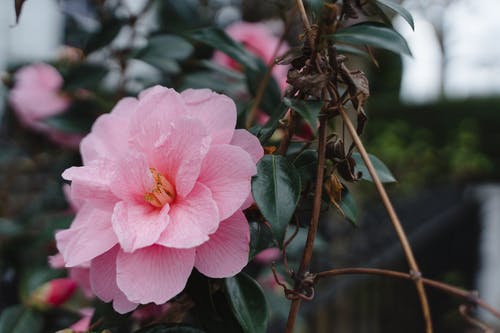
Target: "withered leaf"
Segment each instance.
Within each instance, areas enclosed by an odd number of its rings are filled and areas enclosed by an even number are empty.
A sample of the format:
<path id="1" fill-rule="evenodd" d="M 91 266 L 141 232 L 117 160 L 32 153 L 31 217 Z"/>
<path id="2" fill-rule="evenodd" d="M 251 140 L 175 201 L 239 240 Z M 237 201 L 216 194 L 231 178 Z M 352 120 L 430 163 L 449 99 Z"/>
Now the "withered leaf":
<path id="1" fill-rule="evenodd" d="M 319 98 L 321 95 L 322 90 L 326 87 L 329 81 L 329 74 L 325 73 L 319 73 L 303 74 L 296 70 L 289 70 L 287 78 L 287 82 L 295 88 L 300 90 L 306 94 Z"/>

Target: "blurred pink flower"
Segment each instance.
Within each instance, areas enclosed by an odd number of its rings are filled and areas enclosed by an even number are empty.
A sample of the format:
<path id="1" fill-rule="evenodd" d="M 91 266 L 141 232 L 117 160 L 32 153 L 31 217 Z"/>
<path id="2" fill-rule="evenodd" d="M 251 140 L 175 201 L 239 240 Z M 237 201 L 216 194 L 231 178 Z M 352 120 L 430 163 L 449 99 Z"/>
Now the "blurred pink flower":
<path id="1" fill-rule="evenodd" d="M 280 40 L 275 36 L 267 25 L 263 23 L 236 22 L 230 25 L 226 28 L 226 33 L 235 40 L 241 43 L 253 54 L 262 59 L 266 65 L 274 61 L 273 57 L 276 47 L 278 47 Z M 286 84 L 288 66 L 275 65 L 272 71 L 273 76 L 282 92 L 286 88 Z M 214 53 L 214 61 L 219 64 L 236 70 L 240 70 L 240 65 L 230 57 L 220 51 Z M 283 42 L 278 51 L 277 56 L 283 55 L 289 48 L 287 43 Z"/>
<path id="2" fill-rule="evenodd" d="M 60 91 L 63 85 L 63 78 L 55 68 L 45 63 L 33 64 L 35 65 L 26 66 L 17 71 L 15 75 L 15 82 L 14 86 L 10 92 L 9 100 L 17 116 L 23 125 L 41 133 L 48 135 L 51 140 L 59 144 L 70 147 L 77 147 L 82 138 L 82 135 L 63 132 L 59 130 L 52 128 L 43 121 L 46 119 L 61 114 L 68 108 L 71 102 L 68 97 L 62 95 Z"/>
<path id="3" fill-rule="evenodd" d="M 281 253 L 280 249 L 276 248 L 268 248 L 258 253 L 254 258 L 255 261 L 262 264 L 267 264 L 272 262 L 280 258 L 281 254 Z"/>
<path id="4" fill-rule="evenodd" d="M 256 172 L 256 163 L 264 153 L 256 137 L 245 130 L 235 130 L 236 110 L 233 100 L 206 89 L 184 91 L 180 94 L 171 89 L 156 86 L 142 92 L 138 98 L 123 98 L 111 112 L 98 118 L 89 135 L 81 142 L 81 152 L 84 166 L 68 168 L 63 174 L 64 179 L 71 180 L 71 198 L 81 206 L 70 228 L 56 233 L 57 246 L 64 258 L 66 267 L 75 267 L 90 260 L 90 281 L 94 293 L 105 301 L 113 301 L 114 309 L 121 313 L 129 312 L 141 304 L 154 303 L 163 304 L 182 291 L 193 268 L 210 277 L 219 278 L 235 275 L 247 264 L 249 249 L 249 227 L 241 208 L 250 193 L 250 179 Z"/>
<path id="5" fill-rule="evenodd" d="M 60 278 L 51 280 L 45 283 L 36 289 L 32 294 L 30 298 L 30 303 L 40 308 L 53 307 L 57 307 L 64 303 L 72 296 L 75 291 L 77 287 L 76 282 L 71 279 L 67 278 Z"/>
<path id="6" fill-rule="evenodd" d="M 81 308 L 79 312 L 82 316 L 82 318 L 78 321 L 72 325 L 70 327 L 71 331 L 75 333 L 81 333 L 86 332 L 89 330 L 91 322 L 92 317 L 94 314 L 95 310 L 92 308 Z"/>

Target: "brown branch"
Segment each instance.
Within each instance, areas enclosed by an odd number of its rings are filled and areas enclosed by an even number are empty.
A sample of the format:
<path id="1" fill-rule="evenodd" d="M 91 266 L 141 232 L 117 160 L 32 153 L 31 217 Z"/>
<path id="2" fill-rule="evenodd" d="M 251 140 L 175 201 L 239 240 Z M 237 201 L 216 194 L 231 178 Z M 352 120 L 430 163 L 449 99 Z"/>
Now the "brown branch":
<path id="1" fill-rule="evenodd" d="M 415 282 L 421 305 L 426 325 L 426 333 L 432 333 L 432 321 L 428 302 L 423 283 L 421 278 L 417 278 L 420 276 L 420 272 L 412 250 L 404 230 L 388 196 L 369 157 L 367 152 L 354 127 L 350 119 L 341 105 L 339 108 L 339 112 L 368 170 L 372 178 L 376 188 L 389 215 L 390 219 L 402 246 L 409 266 L 414 276 L 417 276 Z"/>
<path id="2" fill-rule="evenodd" d="M 445 283 L 426 278 L 421 277 L 417 279 L 427 286 L 435 288 L 464 299 L 468 302 L 475 304 L 490 312 L 498 318 L 500 318 L 500 311 L 495 308 L 478 297 L 477 293 L 473 292 L 449 285 Z M 321 272 L 316 274 L 316 281 L 322 278 L 335 276 L 346 275 L 364 274 L 367 275 L 377 275 L 403 279 L 410 280 L 414 280 L 416 279 L 415 275 L 397 271 L 373 268 L 340 268 Z"/>
<path id="3" fill-rule="evenodd" d="M 318 163 L 316 175 L 315 189 L 312 215 L 305 247 L 299 270 L 299 277 L 308 270 L 312 256 L 314 242 L 318 226 L 321 205 L 323 181 L 325 162 L 326 132 L 326 125 L 327 117 L 320 114 L 319 121 L 319 128 Z M 301 299 L 299 298 L 292 301 L 287 321 L 286 332 L 291 333 L 293 329 L 300 305 Z"/>

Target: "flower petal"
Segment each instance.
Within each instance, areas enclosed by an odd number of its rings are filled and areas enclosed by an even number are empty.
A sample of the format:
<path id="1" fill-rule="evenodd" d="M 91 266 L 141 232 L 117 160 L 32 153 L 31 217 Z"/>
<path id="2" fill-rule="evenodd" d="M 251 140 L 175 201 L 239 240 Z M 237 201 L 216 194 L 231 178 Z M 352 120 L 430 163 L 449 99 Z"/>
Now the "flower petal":
<path id="1" fill-rule="evenodd" d="M 130 152 L 125 156 L 116 164 L 111 177 L 111 190 L 117 197 L 125 201 L 140 203 L 145 203 L 144 194 L 151 191 L 154 185 L 154 180 L 152 175 L 146 158 L 142 153 Z"/>
<path id="2" fill-rule="evenodd" d="M 90 268 L 90 281 L 93 292 L 101 299 L 105 302 L 109 302 L 113 300 L 113 306 L 116 311 L 122 314 L 134 310 L 139 304 L 129 301 L 125 295 L 118 287 L 116 282 L 117 276 L 116 262 L 119 250 L 119 246 L 115 246 L 114 248 L 92 260 Z"/>
<path id="3" fill-rule="evenodd" d="M 217 228 L 220 221 L 217 206 L 209 189 L 201 183 L 197 183 L 189 195 L 183 199 L 182 198 L 172 204 L 169 214 L 170 218 L 170 222 L 157 243 L 168 247 L 179 248 L 191 248 L 201 244 L 209 239 L 208 235 L 214 232 Z"/>
<path id="4" fill-rule="evenodd" d="M 138 249 L 154 244 L 158 239 L 169 223 L 169 218 L 168 214 L 169 208 L 167 204 L 160 210 L 153 207 L 148 207 L 147 204 L 142 205 L 132 204 L 122 201 L 115 205 L 112 217 L 112 225 L 123 250 L 127 252 L 132 252 Z"/>
<path id="5" fill-rule="evenodd" d="M 183 197 L 187 195 L 192 189 L 199 175 L 202 163 L 210 144 L 210 139 L 202 123 L 198 119 L 185 118 L 180 118 L 173 122 L 169 134 L 164 136 L 162 140 L 158 142 L 151 157 L 151 166 L 155 167 L 158 171 L 170 181 L 173 181 L 177 195 Z"/>
<path id="6" fill-rule="evenodd" d="M 246 130 L 242 129 L 236 129 L 231 140 L 230 144 L 238 146 L 242 148 L 249 153 L 253 160 L 255 164 L 261 159 L 264 153 L 263 149 L 257 137 L 252 134 Z"/>
<path id="7" fill-rule="evenodd" d="M 143 304 L 151 302 L 158 304 L 163 304 L 183 290 L 194 265 L 195 249 L 182 250 L 162 247 L 156 245 L 150 247 L 144 248 L 131 253 L 119 252 L 117 259 L 117 282 L 118 286 L 131 301 Z"/>
<path id="8" fill-rule="evenodd" d="M 138 101 L 134 98 L 129 97 L 121 100 L 118 103 L 109 114 L 104 114 L 97 119 L 91 129 L 91 133 L 82 140 L 80 147 L 82 158 L 85 165 L 91 161 L 98 158 L 104 158 L 117 157 L 121 154 L 127 151 L 128 130 L 131 116 L 137 105 Z"/>
<path id="9" fill-rule="evenodd" d="M 218 230 L 211 236 L 209 241 L 196 248 L 195 266 L 200 272 L 209 277 L 216 278 L 220 278 L 232 276 L 241 271 L 246 265 L 248 261 L 249 251 L 249 243 L 250 239 L 248 222 L 240 209 L 235 214 L 220 223 Z"/>
<path id="10" fill-rule="evenodd" d="M 129 145 L 137 151 L 145 152 L 147 156 L 153 150 L 156 143 L 163 136 L 169 132 L 172 121 L 181 116 L 186 114 L 186 107 L 180 96 L 175 90 L 159 86 L 155 86 L 142 92 L 139 96 L 139 102 L 137 106 L 136 111 L 131 118 L 130 133 Z"/>
<path id="11" fill-rule="evenodd" d="M 73 267 L 84 263 L 96 257 L 112 248 L 118 241 L 111 225 L 111 212 L 86 204 L 79 211 L 70 229 L 60 231 L 56 233 L 57 246 L 64 258 L 67 267 Z"/>
<path id="12" fill-rule="evenodd" d="M 248 153 L 239 147 L 225 144 L 212 146 L 203 162 L 202 169 L 198 180 L 209 188 L 216 203 L 219 210 L 220 219 L 224 219 L 232 215 L 237 209 L 241 207 L 251 191 L 251 177 L 256 174 L 256 166 Z"/>
<path id="13" fill-rule="evenodd" d="M 72 167 L 65 170 L 62 175 L 64 179 L 72 181 L 70 192 L 71 198 L 79 207 L 85 200 L 90 200 L 112 205 L 117 201 L 117 199 L 110 189 L 110 175 L 112 174 L 113 166 L 109 161 L 99 160 L 95 160 L 84 166 L 80 167 Z"/>
<path id="14" fill-rule="evenodd" d="M 193 117 L 200 120 L 204 124 L 212 138 L 213 142 L 218 144 L 229 143 L 232 137 L 236 123 L 237 113 L 235 103 L 227 96 L 218 94 L 207 89 L 187 89 L 181 93 L 187 107 L 189 114 Z"/>

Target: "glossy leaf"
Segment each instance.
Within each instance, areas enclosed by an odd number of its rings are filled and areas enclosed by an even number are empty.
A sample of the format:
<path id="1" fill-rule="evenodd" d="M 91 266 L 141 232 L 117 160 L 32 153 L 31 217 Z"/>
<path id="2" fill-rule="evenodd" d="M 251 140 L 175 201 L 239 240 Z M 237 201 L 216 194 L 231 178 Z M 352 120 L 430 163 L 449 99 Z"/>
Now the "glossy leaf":
<path id="1" fill-rule="evenodd" d="M 173 35 L 157 35 L 149 38 L 148 45 L 138 51 L 132 56 L 135 58 L 143 61 L 167 73 L 176 73 L 180 71 L 180 67 L 178 66 L 177 61 L 186 59 L 190 56 L 194 49 L 192 45 L 183 38 Z"/>
<path id="2" fill-rule="evenodd" d="M 379 159 L 376 156 L 369 154 L 369 157 L 374 167 L 381 182 L 385 183 L 396 182 L 396 179 L 386 165 Z M 373 181 L 373 180 L 360 154 L 358 153 L 353 153 L 352 156 L 356 163 L 355 170 L 355 174 L 361 171 L 362 175 L 361 178 L 369 181 Z"/>
<path id="3" fill-rule="evenodd" d="M 134 332 L 135 333 L 204 333 L 204 331 L 184 324 L 156 324 L 158 325 L 154 325 L 147 327 L 146 327 Z"/>
<path id="4" fill-rule="evenodd" d="M 266 143 L 271 137 L 279 124 L 279 120 L 284 117 L 287 111 L 288 111 L 288 107 L 282 102 L 276 107 L 275 111 L 271 114 L 269 119 L 263 127 L 259 131 L 257 135 L 261 143 Z"/>
<path id="5" fill-rule="evenodd" d="M 316 174 L 317 162 L 317 152 L 311 149 L 307 149 L 300 154 L 300 155 L 295 158 L 294 162 L 293 162 L 299 173 L 301 180 L 301 184 L 306 184 L 306 182 L 311 181 L 315 178 Z"/>
<path id="6" fill-rule="evenodd" d="M 271 230 L 266 226 L 262 223 L 256 222 L 254 221 L 249 223 L 250 227 L 250 248 L 249 261 L 257 254 L 263 250 L 275 246 L 273 242 L 273 236 Z"/>
<path id="7" fill-rule="evenodd" d="M 310 125 L 311 129 L 315 132 L 317 131 L 317 126 L 318 122 L 317 118 L 323 104 L 323 102 L 319 101 L 307 101 L 289 98 L 285 97 L 284 100 L 284 104 L 301 115 L 304 120 Z"/>
<path id="8" fill-rule="evenodd" d="M 107 46 L 114 40 L 122 28 L 126 21 L 115 17 L 110 17 L 103 22 L 101 26 L 97 31 L 90 35 L 87 41 L 84 51 L 86 55 Z"/>
<path id="9" fill-rule="evenodd" d="M 274 236 L 280 245 L 282 244 L 288 224 L 294 212 L 299 199 L 301 190 L 300 175 L 294 166 L 284 156 L 266 155 L 259 162 L 257 166 L 257 174 L 252 180 L 252 192 L 256 203 L 260 210 L 271 226 Z"/>
<path id="10" fill-rule="evenodd" d="M 405 39 L 398 32 L 393 29 L 377 23 L 364 23 L 353 25 L 338 31 L 337 33 L 330 35 L 325 35 L 325 38 L 333 38 L 335 41 L 350 44 L 357 44 L 368 45 L 385 49 L 398 53 L 409 55 L 411 56 L 411 52 Z"/>
<path id="11" fill-rule="evenodd" d="M 0 316 L 0 332 L 5 333 L 37 333 L 42 331 L 42 327 L 43 323 L 40 314 L 30 309 L 25 308 L 20 305 L 15 305 L 17 306 L 12 306 L 4 310 L 3 311 Z"/>
<path id="12" fill-rule="evenodd" d="M 392 1 L 386 0 L 375 0 L 375 2 L 388 8 L 394 11 L 403 17 L 408 23 L 411 26 L 412 30 L 415 30 L 413 17 L 412 16 L 409 11 L 399 4 Z"/>
<path id="13" fill-rule="evenodd" d="M 258 283 L 249 276 L 244 273 L 241 273 L 234 277 L 225 279 L 225 287 L 229 303 L 235 316 L 245 333 L 264 333 L 267 331 L 267 327 L 269 312 L 267 302 L 262 289 Z"/>
<path id="14" fill-rule="evenodd" d="M 346 187 L 344 186 L 341 196 L 341 200 L 339 204 L 340 208 L 341 208 L 345 218 L 355 226 L 357 226 L 358 209 L 356 203 L 354 199 Z"/>
<path id="15" fill-rule="evenodd" d="M 254 56 L 245 50 L 243 46 L 235 41 L 219 28 L 210 27 L 208 28 L 199 29 L 190 33 L 189 37 L 197 41 L 210 46 L 226 54 L 244 66 L 253 70 L 258 71 L 258 59 Z"/>

